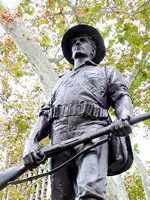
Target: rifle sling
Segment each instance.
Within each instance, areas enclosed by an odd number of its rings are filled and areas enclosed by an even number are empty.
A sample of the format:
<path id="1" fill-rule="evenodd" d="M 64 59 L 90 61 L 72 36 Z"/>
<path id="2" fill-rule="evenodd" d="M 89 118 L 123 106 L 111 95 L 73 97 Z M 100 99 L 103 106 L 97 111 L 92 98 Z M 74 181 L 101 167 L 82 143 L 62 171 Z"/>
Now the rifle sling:
<path id="1" fill-rule="evenodd" d="M 70 163 L 71 162 L 76 159 L 83 154 L 87 152 L 91 149 L 99 145 L 101 145 L 106 142 L 107 142 L 111 139 L 111 135 L 109 135 L 107 139 L 104 139 L 97 142 L 83 150 L 78 153 L 74 156 L 65 162 L 61 164 L 57 167 L 45 173 L 44 173 L 34 176 L 19 180 L 15 180 L 15 181 L 8 182 L 8 185 L 15 185 L 29 181 L 37 180 L 38 179 L 46 176 L 51 175 L 59 170 Z"/>

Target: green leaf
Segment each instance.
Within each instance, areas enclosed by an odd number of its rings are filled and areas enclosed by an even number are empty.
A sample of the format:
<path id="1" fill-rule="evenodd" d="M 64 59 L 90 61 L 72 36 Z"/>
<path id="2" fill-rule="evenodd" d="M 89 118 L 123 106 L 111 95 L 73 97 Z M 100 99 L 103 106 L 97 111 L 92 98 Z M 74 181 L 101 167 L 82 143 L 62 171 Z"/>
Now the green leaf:
<path id="1" fill-rule="evenodd" d="M 40 37 L 40 44 L 41 46 L 46 48 L 50 46 L 51 42 L 49 37 L 46 35 L 44 35 Z"/>

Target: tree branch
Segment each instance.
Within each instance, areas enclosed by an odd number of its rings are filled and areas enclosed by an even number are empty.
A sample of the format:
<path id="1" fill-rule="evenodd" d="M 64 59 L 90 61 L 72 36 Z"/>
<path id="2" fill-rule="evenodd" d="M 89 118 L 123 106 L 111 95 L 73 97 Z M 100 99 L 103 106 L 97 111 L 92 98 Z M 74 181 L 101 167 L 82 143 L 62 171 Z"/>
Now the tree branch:
<path id="1" fill-rule="evenodd" d="M 127 85 L 129 89 L 130 87 L 131 86 L 133 82 L 136 78 L 140 70 L 139 66 L 138 68 L 136 67 L 135 67 L 130 74 L 127 79 Z"/>
<path id="2" fill-rule="evenodd" d="M 43 51 L 39 44 L 34 41 L 30 40 L 30 32 L 27 30 L 26 29 L 24 23 L 21 21 L 14 21 L 10 23 L 5 23 L 1 21 L 2 22 L 0 22 L 5 31 L 11 36 L 18 45 L 23 53 L 26 55 L 29 61 L 32 65 L 34 70 L 38 75 L 43 85 L 45 94 L 46 94 L 47 97 L 49 91 L 51 91 L 53 87 L 56 82 L 58 77 L 47 57 L 45 56 Z"/>

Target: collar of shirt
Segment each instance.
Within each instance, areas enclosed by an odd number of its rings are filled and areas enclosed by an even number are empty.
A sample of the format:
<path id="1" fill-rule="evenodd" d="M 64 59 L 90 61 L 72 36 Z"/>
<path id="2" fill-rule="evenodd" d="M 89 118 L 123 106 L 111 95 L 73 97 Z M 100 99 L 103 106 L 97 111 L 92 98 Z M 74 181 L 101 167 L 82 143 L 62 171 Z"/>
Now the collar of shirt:
<path id="1" fill-rule="evenodd" d="M 91 65 L 96 66 L 97 64 L 90 60 L 87 60 L 85 63 L 79 66 L 72 70 L 74 70 L 75 71 L 82 68 L 82 67 L 90 65 L 91 67 Z"/>

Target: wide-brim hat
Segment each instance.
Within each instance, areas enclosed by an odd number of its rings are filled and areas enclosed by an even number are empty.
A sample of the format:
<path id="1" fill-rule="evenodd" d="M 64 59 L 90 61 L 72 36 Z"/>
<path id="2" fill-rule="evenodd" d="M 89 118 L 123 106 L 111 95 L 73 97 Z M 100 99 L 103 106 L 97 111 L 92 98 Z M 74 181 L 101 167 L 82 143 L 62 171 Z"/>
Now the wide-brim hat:
<path id="1" fill-rule="evenodd" d="M 72 58 L 72 40 L 76 37 L 78 37 L 82 35 L 86 35 L 91 37 L 95 43 L 96 47 L 96 54 L 94 58 L 91 60 L 97 64 L 101 61 L 102 61 L 105 55 L 106 51 L 103 38 L 102 37 L 98 31 L 98 30 L 93 27 L 89 25 L 84 24 L 80 24 L 71 28 L 64 34 L 61 45 L 62 46 L 62 50 L 65 58 L 72 64 L 74 64 L 74 62 Z"/>

